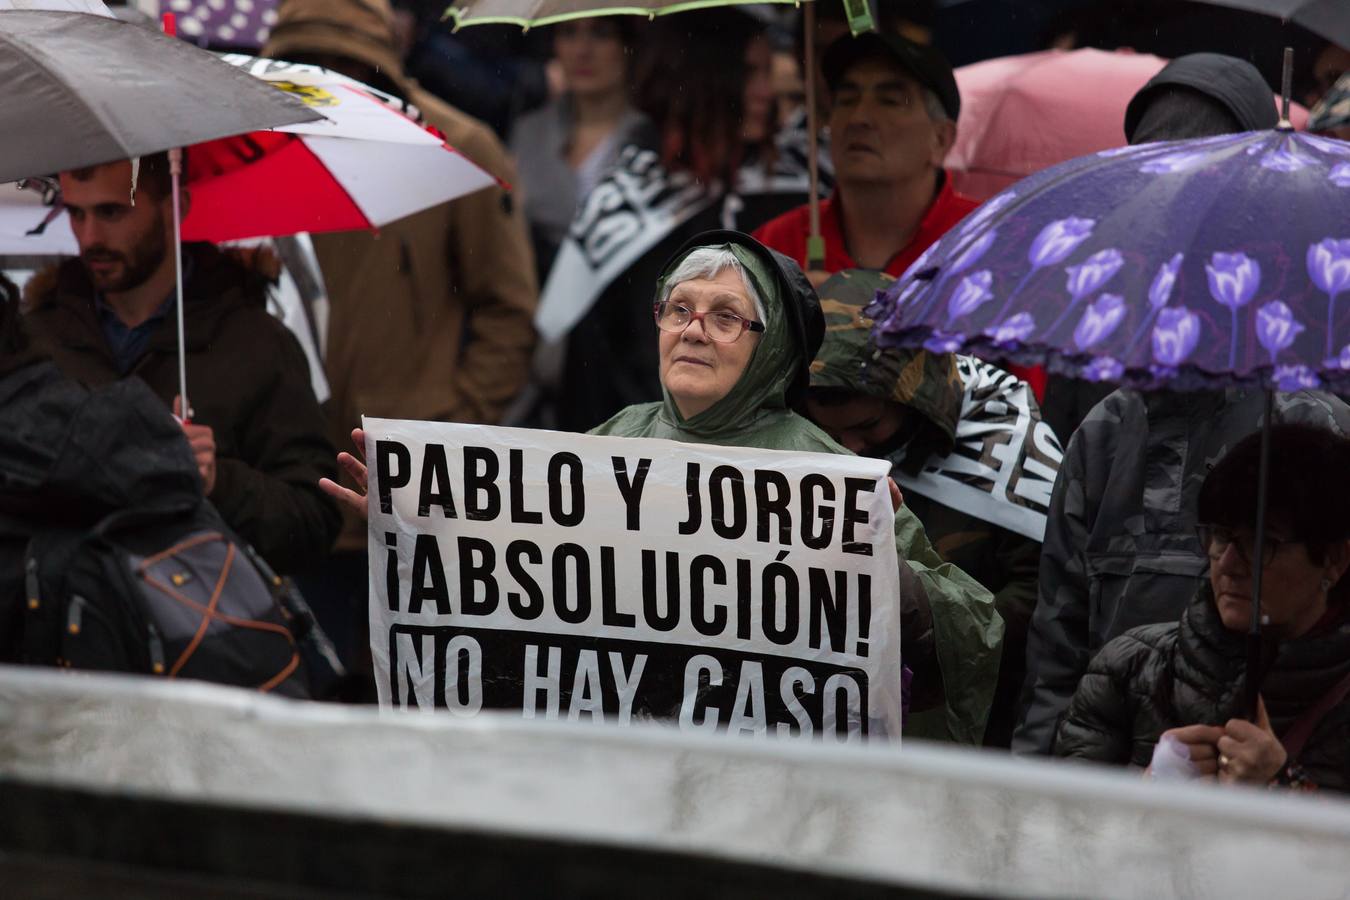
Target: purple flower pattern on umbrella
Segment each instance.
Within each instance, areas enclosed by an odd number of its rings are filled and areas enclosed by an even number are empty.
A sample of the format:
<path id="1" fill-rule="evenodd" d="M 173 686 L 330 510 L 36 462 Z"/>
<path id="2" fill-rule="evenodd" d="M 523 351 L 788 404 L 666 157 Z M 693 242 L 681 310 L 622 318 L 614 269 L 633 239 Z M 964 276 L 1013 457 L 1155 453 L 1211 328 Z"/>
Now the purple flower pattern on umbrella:
<path id="1" fill-rule="evenodd" d="M 1330 362 L 1332 355 L 1336 303 L 1338 295 L 1350 288 L 1350 239 L 1334 239 L 1329 237 L 1309 246 L 1306 256 L 1307 269 L 1309 277 L 1319 290 L 1328 295 L 1326 336 L 1324 352 L 1326 360 Z"/>
<path id="2" fill-rule="evenodd" d="M 893 308 L 898 311 L 911 302 L 921 291 L 927 283 L 918 279 L 910 279 L 897 294 Z M 870 304 L 865 312 L 870 315 L 872 307 Z"/>
<path id="3" fill-rule="evenodd" d="M 1204 160 L 1206 156 L 1205 152 L 1189 151 L 1181 151 L 1151 159 L 1140 166 L 1140 172 L 1148 174 L 1172 174 L 1186 171 Z"/>
<path id="4" fill-rule="evenodd" d="M 992 283 L 992 271 L 982 270 L 965 277 L 952 292 L 948 302 L 948 322 L 971 313 L 994 297 L 989 289 Z"/>
<path id="5" fill-rule="evenodd" d="M 986 329 L 984 333 L 992 338 L 995 345 L 1003 349 L 1011 349 L 1025 340 L 1035 331 L 1036 325 L 1034 317 L 1026 311 L 1017 313 L 1002 323 Z"/>
<path id="6" fill-rule="evenodd" d="M 1170 298 L 1184 257 L 1184 253 L 1176 253 L 1169 261 L 1162 264 L 1151 283 L 1148 295 L 1150 305 L 1155 311 L 1165 306 Z"/>
<path id="7" fill-rule="evenodd" d="M 1309 165 L 1309 161 L 1299 156 L 1286 147 L 1267 153 L 1261 158 L 1261 166 L 1265 169 L 1287 173 L 1299 171 Z"/>
<path id="8" fill-rule="evenodd" d="M 1087 308 L 1074 331 L 1073 338 L 1078 349 L 1085 351 L 1109 337 L 1117 328 L 1125 317 L 1127 310 L 1123 296 L 1116 294 L 1103 294 Z"/>
<path id="9" fill-rule="evenodd" d="M 1018 339 L 1016 314 L 1026 311 L 1040 324 L 1022 343 L 1026 359 L 1051 360 L 1060 353 L 1076 374 L 1084 372 L 1092 354 L 1108 355 L 1123 367 L 1122 378 L 1155 386 L 1180 372 L 1191 384 L 1213 386 L 1254 378 L 1253 366 L 1271 383 L 1272 367 L 1304 364 L 1314 376 L 1333 371 L 1350 383 L 1350 306 L 1350 237 L 1332 204 L 1326 208 L 1265 203 L 1259 195 L 1277 185 L 1296 194 L 1332 191 L 1331 198 L 1350 198 L 1350 144 L 1303 135 L 1271 133 L 1217 136 L 1211 144 L 1159 144 L 1129 149 L 1066 166 L 1058 180 L 1036 176 L 1016 189 L 1021 196 L 998 211 L 983 206 L 942 243 L 931 263 L 951 281 L 933 294 L 934 280 L 912 295 L 899 287 L 887 294 L 888 305 L 903 296 L 906 302 L 893 334 L 898 343 L 918 343 L 934 332 L 962 332 L 973 340 Z M 1154 213 L 1128 200 L 1161 178 L 1177 191 L 1176 203 Z M 1104 292 L 1127 297 L 1125 316 L 1108 336 L 1094 334 L 1115 308 L 1098 305 Z M 978 269 L 991 272 L 992 303 L 979 292 L 952 294 L 959 281 Z M 1125 261 L 1114 274 L 1093 255 L 1105 248 L 1117 249 Z M 948 319 L 950 299 L 960 307 L 968 297 L 980 300 L 965 318 Z M 1172 175 L 1138 173 L 1148 163 L 1153 169 L 1191 167 Z M 1045 328 L 1077 300 L 1077 305 L 1055 330 Z M 1090 370 L 1103 375 L 1114 373 L 1115 366 L 1103 362 Z M 1297 267 L 1299 246 L 1307 252 L 1305 271 Z"/>
<path id="10" fill-rule="evenodd" d="M 1176 283 L 1184 257 L 1184 253 L 1177 253 L 1160 266 L 1149 288 L 1148 297 L 1150 309 L 1127 344 L 1126 356 L 1129 357 L 1151 326 L 1158 311 L 1165 307 L 1169 301 Z"/>
<path id="11" fill-rule="evenodd" d="M 1099 357 L 1084 366 L 1081 372 L 1082 379 L 1093 382 L 1112 382 L 1117 381 L 1124 375 L 1124 364 L 1111 357 Z"/>
<path id="12" fill-rule="evenodd" d="M 1060 263 L 1091 236 L 1096 220 L 1073 217 L 1069 217 L 1052 222 L 1043 228 L 1034 240 L 1028 253 L 1028 258 L 1034 270 Z"/>
<path id="13" fill-rule="evenodd" d="M 993 217 L 1018 198 L 1017 192 L 1010 190 L 1006 190 L 985 201 L 962 221 L 959 234 L 964 237 L 977 230 Z"/>
<path id="14" fill-rule="evenodd" d="M 1075 303 L 1093 293 L 1102 287 L 1117 273 L 1124 263 L 1123 258 L 1117 249 L 1111 248 L 1095 253 L 1079 265 L 1066 267 L 1066 287 Z"/>
<path id="15" fill-rule="evenodd" d="M 1318 289 L 1327 294 L 1335 295 L 1350 289 L 1350 239 L 1339 239 L 1328 238 L 1309 246 L 1306 259 L 1309 276 Z"/>
<path id="16" fill-rule="evenodd" d="M 950 265 L 948 272 L 953 275 L 957 274 L 965 270 L 978 261 L 997 239 L 997 228 L 987 232 L 958 255 Z"/>
<path id="17" fill-rule="evenodd" d="M 1066 267 L 1066 289 L 1071 295 L 1070 302 L 1047 330 L 1047 334 L 1055 333 L 1063 322 L 1076 310 L 1081 301 L 1106 285 L 1124 264 L 1124 260 L 1118 250 L 1110 248 L 1096 253 L 1078 265 Z"/>
<path id="18" fill-rule="evenodd" d="M 1210 293 L 1216 301 L 1234 310 L 1249 303 L 1259 287 L 1261 268 L 1258 261 L 1241 252 L 1228 253 L 1218 252 L 1212 255 L 1210 263 L 1206 265 Z"/>
<path id="19" fill-rule="evenodd" d="M 966 337 L 963 333 L 952 333 L 936 330 L 923 342 L 923 348 L 934 353 L 948 353 L 957 352 L 964 348 Z"/>
<path id="20" fill-rule="evenodd" d="M 1184 306 L 1163 308 L 1159 313 L 1152 334 L 1152 347 L 1154 359 L 1163 366 L 1174 367 L 1181 365 L 1191 355 L 1199 341 L 1201 326 L 1199 317 Z"/>
<path id="21" fill-rule="evenodd" d="M 1226 253 L 1215 252 L 1206 266 L 1210 294 L 1216 301 L 1230 309 L 1232 323 L 1228 367 L 1230 371 L 1236 367 L 1237 347 L 1239 335 L 1238 310 L 1250 302 L 1259 288 L 1261 269 L 1259 262 L 1241 252 Z"/>
<path id="22" fill-rule="evenodd" d="M 1256 331 L 1259 342 L 1269 352 L 1272 366 L 1279 352 L 1288 348 L 1306 328 L 1295 319 L 1292 311 L 1287 304 L 1279 300 L 1274 300 L 1259 307 L 1256 314 Z"/>
<path id="23" fill-rule="evenodd" d="M 1282 365 L 1275 368 L 1271 377 L 1278 391 L 1289 392 L 1318 388 L 1321 384 L 1320 378 L 1308 367 L 1304 365 Z"/>
<path id="24" fill-rule="evenodd" d="M 1053 221 L 1041 229 L 1028 251 L 1028 257 L 1031 267 L 1007 297 L 999 312 L 993 318 L 994 322 L 1006 319 L 1017 296 L 1029 281 L 1040 269 L 1060 263 L 1092 235 L 1097 220 L 1071 216 Z"/>
<path id="25" fill-rule="evenodd" d="M 1300 142 L 1328 154 L 1343 156 L 1350 156 L 1350 142 L 1336 140 L 1326 137 L 1309 134 L 1299 134 L 1298 138 Z"/>

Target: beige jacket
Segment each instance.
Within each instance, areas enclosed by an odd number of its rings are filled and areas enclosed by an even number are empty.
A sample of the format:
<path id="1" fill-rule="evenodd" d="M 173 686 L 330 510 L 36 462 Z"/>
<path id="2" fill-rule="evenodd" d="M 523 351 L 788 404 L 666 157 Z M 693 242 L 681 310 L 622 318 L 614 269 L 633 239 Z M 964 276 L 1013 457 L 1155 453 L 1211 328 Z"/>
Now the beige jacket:
<path id="1" fill-rule="evenodd" d="M 376 233 L 352 232 L 313 236 L 330 303 L 325 369 L 331 386 L 330 429 L 335 445 L 350 448 L 350 433 L 363 416 L 496 423 L 525 383 L 535 338 L 532 324 L 538 293 L 532 250 L 522 212 L 504 189 L 493 187 L 393 223 Z M 384 0 L 285 0 L 263 55 L 281 59 L 317 55 L 338 56 L 374 67 L 445 136 L 449 144 L 508 184 L 515 176 L 502 145 L 485 125 L 431 96 L 404 74 L 395 48 L 389 7 Z M 348 516 L 337 549 L 353 550 L 365 548 L 365 526 Z"/>

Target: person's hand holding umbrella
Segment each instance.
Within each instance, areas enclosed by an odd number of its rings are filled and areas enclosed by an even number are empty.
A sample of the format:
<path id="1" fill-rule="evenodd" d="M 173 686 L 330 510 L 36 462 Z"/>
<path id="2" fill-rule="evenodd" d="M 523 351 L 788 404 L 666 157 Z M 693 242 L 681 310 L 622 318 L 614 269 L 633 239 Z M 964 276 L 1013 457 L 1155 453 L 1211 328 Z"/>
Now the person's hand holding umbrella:
<path id="1" fill-rule="evenodd" d="M 1258 703 L 1256 722 L 1250 722 L 1243 719 L 1232 719 L 1224 726 L 1222 735 L 1216 741 L 1218 777 L 1221 782 L 1231 783 L 1242 782 L 1263 785 L 1268 784 L 1286 765 L 1289 754 L 1272 727 L 1263 701 Z"/>

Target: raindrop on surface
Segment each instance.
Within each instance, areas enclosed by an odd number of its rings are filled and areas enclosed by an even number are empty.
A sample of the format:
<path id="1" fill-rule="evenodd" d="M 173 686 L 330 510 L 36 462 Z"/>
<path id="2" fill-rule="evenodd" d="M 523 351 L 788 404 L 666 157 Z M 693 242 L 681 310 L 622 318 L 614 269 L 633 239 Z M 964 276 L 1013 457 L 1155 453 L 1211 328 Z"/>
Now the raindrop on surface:
<path id="1" fill-rule="evenodd" d="M 237 29 L 244 29 L 248 24 L 248 17 L 242 13 L 237 12 L 230 18 L 230 25 Z"/>
<path id="2" fill-rule="evenodd" d="M 204 30 L 203 26 L 199 20 L 194 18 L 184 18 L 178 23 L 178 27 L 186 34 L 193 37 L 200 36 Z"/>

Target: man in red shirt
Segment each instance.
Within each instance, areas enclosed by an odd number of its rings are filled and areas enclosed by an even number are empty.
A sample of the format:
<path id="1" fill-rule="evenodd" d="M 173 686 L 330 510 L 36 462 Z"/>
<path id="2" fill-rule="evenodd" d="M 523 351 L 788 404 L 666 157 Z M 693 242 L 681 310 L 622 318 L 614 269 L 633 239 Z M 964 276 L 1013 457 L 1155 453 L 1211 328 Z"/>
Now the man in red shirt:
<path id="1" fill-rule="evenodd" d="M 808 267 L 809 210 L 805 205 L 766 223 L 753 235 L 763 243 L 797 260 L 817 286 L 835 271 L 852 268 L 883 270 L 898 278 L 921 253 L 978 204 L 954 191 L 941 165 L 955 140 L 960 95 L 951 67 L 939 52 L 901 37 L 870 32 L 855 38 L 845 36 L 828 46 L 821 65 L 830 93 L 831 152 L 837 184 L 836 193 L 820 204 L 820 225 L 825 247 L 824 268 Z"/>

